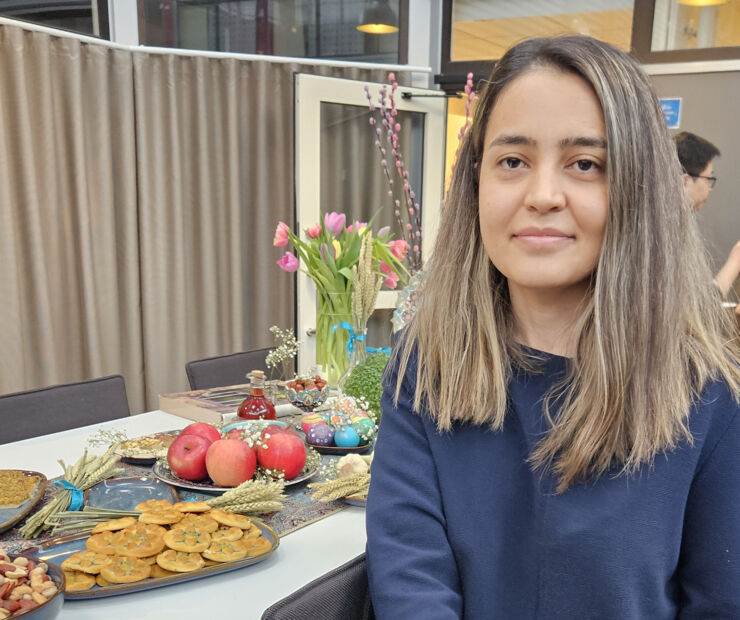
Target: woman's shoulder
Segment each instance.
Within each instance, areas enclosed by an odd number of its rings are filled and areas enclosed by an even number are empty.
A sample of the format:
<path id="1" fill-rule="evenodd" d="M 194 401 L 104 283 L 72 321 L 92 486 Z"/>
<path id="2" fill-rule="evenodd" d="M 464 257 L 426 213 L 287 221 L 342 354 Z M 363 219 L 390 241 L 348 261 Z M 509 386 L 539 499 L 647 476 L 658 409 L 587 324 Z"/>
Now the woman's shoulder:
<path id="1" fill-rule="evenodd" d="M 706 384 L 692 410 L 689 422 L 691 431 L 695 442 L 701 442 L 701 450 L 702 454 L 699 463 L 699 468 L 708 460 L 718 444 L 724 440 L 733 441 L 730 435 L 738 435 L 737 440 L 740 441 L 740 395 L 734 392 L 729 384 L 723 379 L 716 379 Z"/>

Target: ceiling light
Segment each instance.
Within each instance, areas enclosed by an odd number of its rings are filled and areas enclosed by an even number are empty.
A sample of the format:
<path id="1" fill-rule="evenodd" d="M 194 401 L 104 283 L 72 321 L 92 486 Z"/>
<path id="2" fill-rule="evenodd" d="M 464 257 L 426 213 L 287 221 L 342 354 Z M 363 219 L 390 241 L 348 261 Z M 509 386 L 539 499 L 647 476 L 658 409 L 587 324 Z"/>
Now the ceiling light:
<path id="1" fill-rule="evenodd" d="M 679 0 L 679 4 L 683 5 L 699 7 L 717 6 L 719 5 L 726 4 L 729 0 Z"/>
<path id="2" fill-rule="evenodd" d="M 358 30 L 366 33 L 375 34 L 382 34 L 398 32 L 398 20 L 393 10 L 389 4 L 389 0 L 367 0 L 363 11 L 361 24 L 355 27 Z"/>

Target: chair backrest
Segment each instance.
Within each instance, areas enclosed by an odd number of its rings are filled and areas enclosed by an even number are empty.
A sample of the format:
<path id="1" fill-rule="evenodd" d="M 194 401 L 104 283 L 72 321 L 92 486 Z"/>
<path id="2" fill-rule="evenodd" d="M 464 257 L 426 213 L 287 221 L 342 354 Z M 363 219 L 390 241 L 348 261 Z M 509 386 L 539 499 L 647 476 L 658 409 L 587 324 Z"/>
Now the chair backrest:
<path id="1" fill-rule="evenodd" d="M 266 609 L 262 616 L 262 620 L 301 620 L 319 618 L 323 620 L 375 620 L 370 600 L 364 553 L 349 562 L 320 577 Z"/>
<path id="2" fill-rule="evenodd" d="M 186 371 L 191 389 L 196 390 L 249 383 L 246 374 L 253 370 L 269 371 L 265 363 L 266 356 L 271 349 L 265 348 L 207 358 L 186 363 Z"/>
<path id="3" fill-rule="evenodd" d="M 124 380 L 120 374 L 74 383 L 63 384 L 0 396 L 0 444 L 130 416 Z"/>

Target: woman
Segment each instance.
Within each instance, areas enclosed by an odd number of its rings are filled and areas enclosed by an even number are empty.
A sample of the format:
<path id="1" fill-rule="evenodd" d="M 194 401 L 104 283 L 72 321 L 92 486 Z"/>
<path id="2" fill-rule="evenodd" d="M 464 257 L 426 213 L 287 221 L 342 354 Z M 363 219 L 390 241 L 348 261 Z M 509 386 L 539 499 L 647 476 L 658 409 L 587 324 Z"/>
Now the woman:
<path id="1" fill-rule="evenodd" d="M 419 308 L 395 352 L 387 376 L 367 510 L 367 560 L 372 599 L 378 618 L 597 618 L 601 619 L 740 618 L 740 437 L 738 345 L 721 304 L 681 183 L 680 168 L 662 113 L 645 74 L 628 55 L 586 36 L 528 40 L 512 48 L 498 63 L 477 106 L 472 129 L 462 147 L 447 201 Z"/>

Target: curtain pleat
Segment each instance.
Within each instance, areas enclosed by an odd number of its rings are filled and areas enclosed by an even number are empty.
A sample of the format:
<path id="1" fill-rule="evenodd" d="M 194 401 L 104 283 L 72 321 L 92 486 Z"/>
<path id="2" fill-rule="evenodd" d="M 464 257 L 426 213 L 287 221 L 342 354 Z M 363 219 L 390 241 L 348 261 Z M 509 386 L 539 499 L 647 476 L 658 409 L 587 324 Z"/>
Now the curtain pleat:
<path id="1" fill-rule="evenodd" d="M 189 360 L 273 345 L 270 325 L 294 326 L 294 281 L 274 264 L 279 255 L 271 241 L 278 220 L 294 225 L 293 99 L 296 71 L 368 81 L 385 81 L 384 71 L 128 51 L 0 24 L 0 296 L 0 393 L 118 373 L 124 374 L 132 412 L 156 408 L 158 394 L 188 389 L 184 366 Z M 351 161 L 353 171 L 377 164 L 375 152 Z"/>
<path id="2" fill-rule="evenodd" d="M 129 53 L 11 26 L 0 26 L 0 177 L 3 181 L 0 196 L 2 258 L 0 283 L 3 299 L 0 332 L 2 345 L 0 391 L 8 392 L 114 373 L 125 374 L 131 404 L 143 409 L 143 382 L 139 304 L 137 209 L 133 133 L 133 82 Z"/>

